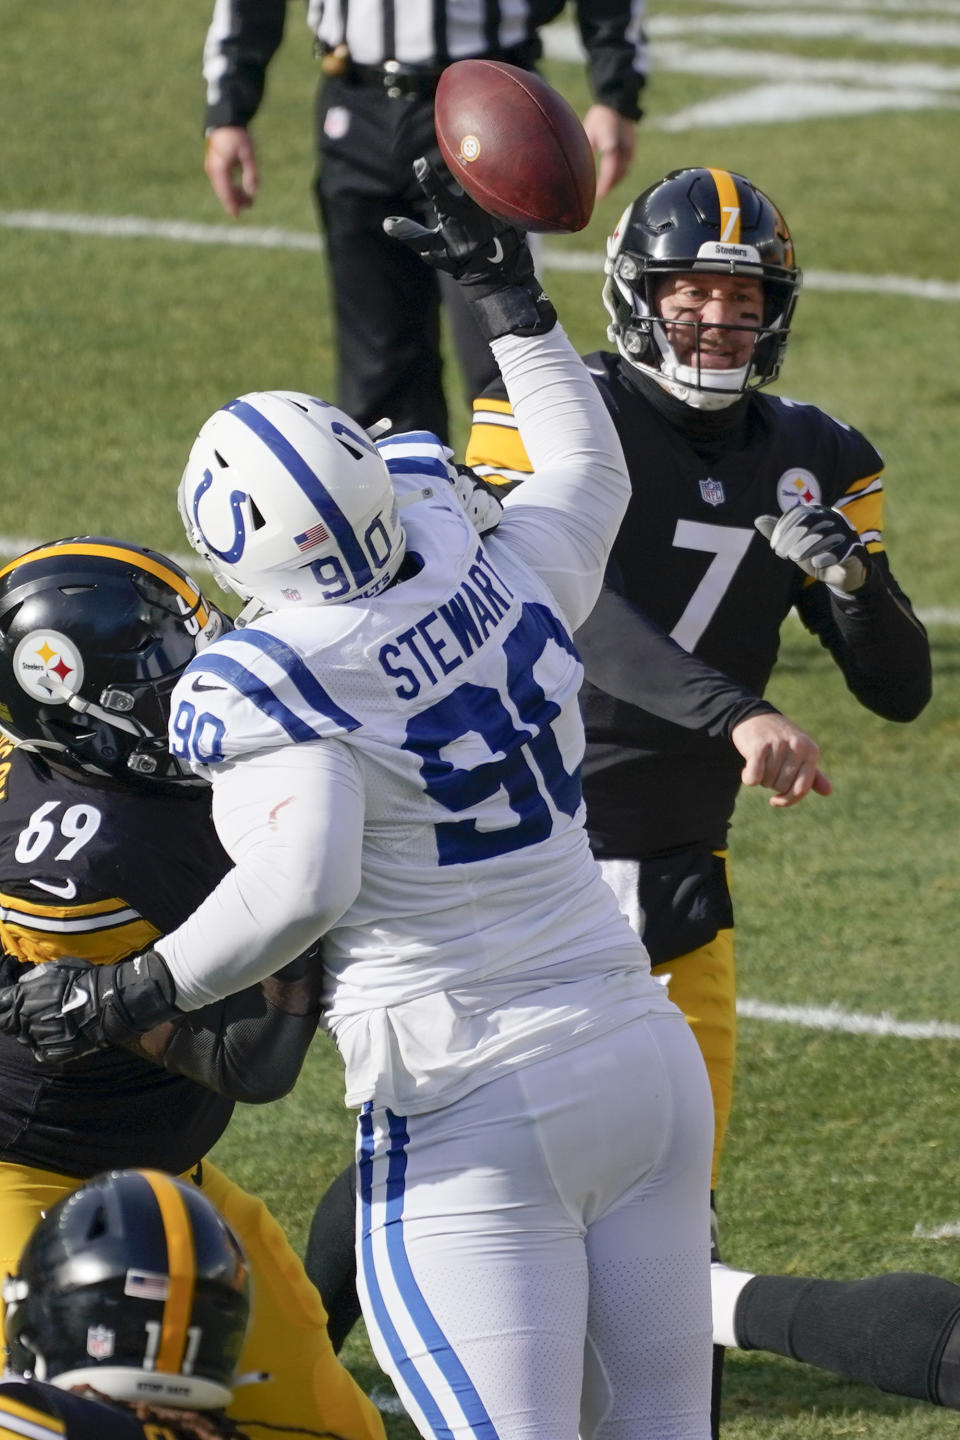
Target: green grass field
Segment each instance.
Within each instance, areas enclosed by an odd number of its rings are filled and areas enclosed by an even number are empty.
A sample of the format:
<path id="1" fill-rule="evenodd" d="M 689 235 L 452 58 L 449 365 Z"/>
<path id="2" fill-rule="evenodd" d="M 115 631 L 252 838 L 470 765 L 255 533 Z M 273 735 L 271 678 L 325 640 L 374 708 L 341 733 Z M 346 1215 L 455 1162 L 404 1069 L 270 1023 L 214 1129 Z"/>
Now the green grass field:
<path id="1" fill-rule="evenodd" d="M 960 25 L 954 0 L 868 12 L 834 3 L 830 14 L 869 22 L 851 37 L 777 33 L 777 17 L 818 14 L 723 4 L 725 17 L 763 17 L 767 30 L 742 36 L 695 29 L 707 5 L 679 0 L 659 17 L 683 26 L 686 51 L 714 48 L 717 69 L 665 60 L 677 37 L 663 35 L 664 66 L 655 75 L 632 176 L 580 235 L 553 242 L 552 251 L 600 253 L 604 237 L 631 196 L 668 169 L 694 162 L 743 170 L 772 193 L 791 221 L 801 261 L 808 271 L 946 281 L 945 298 L 810 284 L 802 298 L 780 392 L 816 402 L 867 432 L 888 460 L 887 541 L 898 578 L 921 609 L 934 614 L 935 700 L 911 727 L 886 724 L 858 709 L 826 655 L 789 624 L 771 696 L 818 737 L 836 794 L 779 814 L 753 793 L 741 798 L 732 843 L 742 997 L 780 1007 L 818 1006 L 906 1021 L 960 1022 L 955 946 L 960 695 L 960 504 L 956 495 L 960 351 L 956 160 L 960 145 L 957 73 Z M 286 386 L 326 393 L 333 385 L 325 275 L 319 254 L 287 249 L 63 232 L 36 216 L 134 217 L 228 227 L 202 175 L 200 56 L 208 5 L 5 0 L 0 72 L 0 418 L 0 546 L 84 531 L 112 533 L 183 553 L 174 489 L 195 430 L 213 408 L 242 390 Z M 960 1278 L 958 1239 L 914 1239 L 914 1232 L 960 1222 L 958 1041 L 861 1034 L 743 1018 L 737 1095 L 721 1193 L 727 1258 L 736 1265 L 848 1277 L 889 1269 L 925 1269 Z M 266 1196 L 300 1245 L 316 1198 L 351 1152 L 352 1122 L 342 1105 L 339 1061 L 326 1041 L 317 1043 L 300 1087 L 279 1106 L 240 1112 L 216 1155 L 237 1179 Z M 840 1436 L 919 1440 L 957 1433 L 957 1418 L 770 1357 L 741 1354 L 728 1362 L 725 1433 L 729 1440 L 792 1440 Z M 316 75 L 299 6 L 294 6 L 257 129 L 265 185 L 244 225 L 311 233 L 311 98 Z M 789 89 L 776 119 L 669 129 L 688 107 L 736 97 L 761 82 L 771 55 L 846 67 L 834 90 L 889 88 L 887 109 L 805 118 L 802 96 Z M 606 342 L 599 275 L 545 267 L 549 288 L 577 345 L 589 350 Z M 547 73 L 579 106 L 587 97 L 580 67 L 552 61 Z M 368 1389 L 382 1384 L 361 1334 L 346 1353 Z M 731 76 L 722 52 L 751 53 L 757 74 Z M 910 66 L 930 82 L 920 102 L 893 68 Z M 405 1419 L 388 1418 L 391 1440 L 413 1436 Z"/>

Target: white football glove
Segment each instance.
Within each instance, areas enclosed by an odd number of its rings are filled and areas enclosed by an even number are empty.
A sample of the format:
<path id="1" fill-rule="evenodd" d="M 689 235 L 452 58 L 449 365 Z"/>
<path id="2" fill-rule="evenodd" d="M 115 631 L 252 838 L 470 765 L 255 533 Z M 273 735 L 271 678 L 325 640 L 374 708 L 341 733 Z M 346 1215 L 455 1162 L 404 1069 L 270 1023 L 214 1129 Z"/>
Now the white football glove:
<path id="1" fill-rule="evenodd" d="M 820 505 L 797 505 L 779 516 L 761 515 L 753 523 L 780 558 L 791 561 L 813 579 L 822 581 L 836 591 L 849 595 L 860 589 L 866 581 L 869 568 L 869 557 L 858 532 L 842 513 L 833 508 Z"/>
<path id="2" fill-rule="evenodd" d="M 457 464 L 455 477 L 451 475 L 451 483 L 458 500 L 479 534 L 483 536 L 496 528 L 503 514 L 503 505 L 488 483 L 467 466 Z"/>

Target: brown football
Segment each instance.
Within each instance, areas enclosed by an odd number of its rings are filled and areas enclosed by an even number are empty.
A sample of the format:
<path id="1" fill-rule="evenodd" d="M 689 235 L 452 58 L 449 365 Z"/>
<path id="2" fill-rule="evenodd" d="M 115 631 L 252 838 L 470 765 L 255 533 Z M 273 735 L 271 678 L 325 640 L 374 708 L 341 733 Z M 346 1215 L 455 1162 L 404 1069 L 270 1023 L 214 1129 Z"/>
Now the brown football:
<path id="1" fill-rule="evenodd" d="M 441 75 L 435 100 L 435 126 L 441 154 L 455 179 L 484 210 L 525 230 L 552 233 L 579 231 L 587 225 L 593 210 L 596 182 L 593 153 L 580 121 L 568 102 L 539 76 L 506 63 L 484 59 L 468 59 L 452 63 Z"/>

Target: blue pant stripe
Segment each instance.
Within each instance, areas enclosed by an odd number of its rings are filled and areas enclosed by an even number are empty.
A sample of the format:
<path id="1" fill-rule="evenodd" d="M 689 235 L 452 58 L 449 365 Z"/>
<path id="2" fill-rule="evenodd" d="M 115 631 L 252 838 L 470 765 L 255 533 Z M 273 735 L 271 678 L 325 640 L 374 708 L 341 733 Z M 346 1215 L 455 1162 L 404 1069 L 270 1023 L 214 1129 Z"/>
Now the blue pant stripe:
<path id="1" fill-rule="evenodd" d="M 452 1440 L 452 1433 L 425 1383 L 408 1355 L 388 1313 L 377 1278 L 372 1251 L 372 1182 L 374 1137 L 372 1116 L 366 1107 L 359 1118 L 362 1141 L 359 1168 L 362 1224 L 361 1245 L 363 1271 L 376 1323 L 391 1355 L 404 1381 L 438 1440 Z"/>
<path id="2" fill-rule="evenodd" d="M 496 1430 L 464 1366 L 450 1345 L 418 1286 L 410 1265 L 404 1242 L 402 1217 L 405 1185 L 407 1131 L 405 1118 L 396 1116 L 388 1110 L 391 1143 L 387 1183 L 386 1244 L 395 1283 L 416 1329 L 451 1390 L 456 1396 L 465 1417 L 477 1440 L 497 1440 Z"/>

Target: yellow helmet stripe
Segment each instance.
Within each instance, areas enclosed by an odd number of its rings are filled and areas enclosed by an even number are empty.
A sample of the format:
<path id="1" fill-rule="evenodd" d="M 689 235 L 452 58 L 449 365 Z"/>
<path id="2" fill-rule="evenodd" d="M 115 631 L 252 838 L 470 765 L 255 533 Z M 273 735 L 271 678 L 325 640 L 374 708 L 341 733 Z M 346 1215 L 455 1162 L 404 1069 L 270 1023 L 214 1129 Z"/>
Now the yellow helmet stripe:
<path id="1" fill-rule="evenodd" d="M 721 216 L 720 231 L 720 240 L 724 243 L 739 244 L 741 236 L 741 223 L 740 202 L 734 179 L 729 172 L 710 168 L 709 172 L 713 178 L 717 188 Z"/>
<path id="2" fill-rule="evenodd" d="M 201 629 L 206 625 L 209 615 L 199 591 L 173 570 L 151 557 L 125 547 L 88 543 L 71 542 L 63 544 L 47 546 L 27 553 L 0 569 L 0 579 L 21 565 L 56 556 L 68 557 L 85 555 L 115 559 L 129 563 L 165 582 L 185 601 L 190 609 L 201 602 L 196 617 Z"/>
<path id="3" fill-rule="evenodd" d="M 161 1325 L 161 1335 L 155 1362 L 156 1370 L 166 1373 L 179 1373 L 183 1360 L 192 1309 L 196 1276 L 196 1260 L 192 1230 L 186 1205 L 176 1183 L 162 1172 L 146 1169 L 139 1172 L 151 1186 L 159 1207 L 167 1244 L 169 1284 Z"/>

